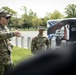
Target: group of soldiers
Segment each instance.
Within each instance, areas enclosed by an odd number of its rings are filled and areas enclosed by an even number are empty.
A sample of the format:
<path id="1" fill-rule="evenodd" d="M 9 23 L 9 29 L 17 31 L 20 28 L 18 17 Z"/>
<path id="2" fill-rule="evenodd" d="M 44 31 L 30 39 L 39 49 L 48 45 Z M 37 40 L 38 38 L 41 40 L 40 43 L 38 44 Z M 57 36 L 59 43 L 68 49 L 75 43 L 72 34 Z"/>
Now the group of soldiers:
<path id="1" fill-rule="evenodd" d="M 0 13 L 0 75 L 6 75 L 9 71 L 13 69 L 12 53 L 12 49 L 13 47 L 10 41 L 12 41 L 9 39 L 15 36 L 20 37 L 21 36 L 21 32 L 17 31 L 12 31 L 14 32 L 9 31 L 8 27 L 7 26 L 9 21 L 11 17 L 11 15 L 9 13 L 2 11 Z M 39 26 L 38 30 L 39 32 L 39 34 L 32 39 L 31 44 L 31 53 L 35 55 L 38 54 L 39 54 L 45 51 L 49 48 L 50 48 L 50 42 L 48 38 L 44 36 L 43 31 L 44 33 L 45 29 L 43 26 Z"/>

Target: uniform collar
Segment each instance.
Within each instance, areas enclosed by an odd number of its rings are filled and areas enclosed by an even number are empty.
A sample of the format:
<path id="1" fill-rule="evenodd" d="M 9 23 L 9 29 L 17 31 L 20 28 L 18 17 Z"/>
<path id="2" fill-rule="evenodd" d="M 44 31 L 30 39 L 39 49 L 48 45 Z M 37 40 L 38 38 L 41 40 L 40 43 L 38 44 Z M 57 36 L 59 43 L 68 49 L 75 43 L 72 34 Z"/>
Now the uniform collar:
<path id="1" fill-rule="evenodd" d="M 43 37 L 43 35 L 38 34 L 38 37 Z"/>

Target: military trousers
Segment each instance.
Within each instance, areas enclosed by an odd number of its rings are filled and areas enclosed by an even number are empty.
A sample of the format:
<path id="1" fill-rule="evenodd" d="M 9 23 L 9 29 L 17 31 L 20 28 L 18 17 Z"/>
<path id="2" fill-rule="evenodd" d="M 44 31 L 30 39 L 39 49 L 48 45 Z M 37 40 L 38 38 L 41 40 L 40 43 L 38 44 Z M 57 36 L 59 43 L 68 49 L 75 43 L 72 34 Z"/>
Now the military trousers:
<path id="1" fill-rule="evenodd" d="M 6 75 L 13 70 L 13 65 L 14 67 L 11 57 L 11 53 L 7 51 L 5 52 L 0 52 L 0 75 Z"/>
<path id="2" fill-rule="evenodd" d="M 0 63 L 0 75 L 8 75 L 13 69 L 14 65 L 12 64 L 5 65 Z"/>

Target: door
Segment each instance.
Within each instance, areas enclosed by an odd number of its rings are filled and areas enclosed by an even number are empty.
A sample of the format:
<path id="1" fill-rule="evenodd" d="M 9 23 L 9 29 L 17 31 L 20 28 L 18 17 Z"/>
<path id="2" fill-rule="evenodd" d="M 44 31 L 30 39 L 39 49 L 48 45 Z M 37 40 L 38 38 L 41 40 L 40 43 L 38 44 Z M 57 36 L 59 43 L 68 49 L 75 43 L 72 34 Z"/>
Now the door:
<path id="1" fill-rule="evenodd" d="M 69 38 L 70 41 L 76 41 L 76 20 L 68 22 L 70 23 L 70 27 Z"/>

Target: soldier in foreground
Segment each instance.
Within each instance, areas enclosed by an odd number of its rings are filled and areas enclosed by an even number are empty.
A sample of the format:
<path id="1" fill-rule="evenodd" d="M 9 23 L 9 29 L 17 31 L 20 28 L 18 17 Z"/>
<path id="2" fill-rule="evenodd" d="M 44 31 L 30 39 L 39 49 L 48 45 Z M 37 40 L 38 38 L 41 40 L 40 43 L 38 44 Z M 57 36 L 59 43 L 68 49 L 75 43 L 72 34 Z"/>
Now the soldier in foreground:
<path id="1" fill-rule="evenodd" d="M 12 44 L 10 42 L 10 38 L 11 38 L 15 36 L 20 37 L 21 35 L 22 34 L 18 31 L 10 32 L 7 27 L 6 25 L 8 25 L 9 20 L 11 17 L 11 15 L 7 14 L 9 13 L 2 11 L 4 12 L 0 12 L 0 75 L 7 75 L 8 72 L 13 69 L 13 64 L 11 56 L 12 50 Z"/>
<path id="2" fill-rule="evenodd" d="M 43 33 L 45 29 L 43 26 L 39 26 L 38 32 L 39 31 L 38 35 L 33 38 L 31 42 L 31 53 L 35 55 L 35 54 L 39 54 L 43 52 L 50 47 L 50 42 L 48 38 L 43 35 Z"/>

